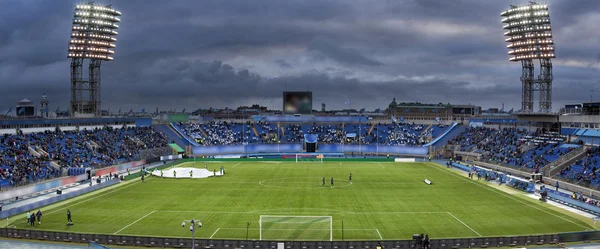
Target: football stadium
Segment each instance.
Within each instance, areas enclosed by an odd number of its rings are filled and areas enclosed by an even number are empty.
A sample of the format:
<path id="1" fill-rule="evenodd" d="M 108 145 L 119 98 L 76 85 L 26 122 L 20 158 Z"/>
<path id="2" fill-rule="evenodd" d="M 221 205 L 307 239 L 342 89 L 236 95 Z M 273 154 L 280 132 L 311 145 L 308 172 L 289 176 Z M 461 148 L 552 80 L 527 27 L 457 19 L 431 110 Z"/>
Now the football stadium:
<path id="1" fill-rule="evenodd" d="M 121 13 L 116 5 L 88 2 L 74 5 L 67 56 L 70 61 L 70 103 L 67 111 L 50 111 L 50 97 L 44 94 L 38 104 L 24 98 L 0 118 L 0 248 L 216 248 L 330 249 L 381 248 L 415 249 L 476 248 L 600 248 L 600 234 L 596 224 L 600 217 L 600 103 L 591 101 L 568 104 L 553 110 L 552 95 L 554 44 L 550 19 L 549 5 L 533 2 L 497 11 L 499 30 L 503 30 L 510 62 L 521 62 L 522 101 L 518 111 L 482 107 L 477 104 L 445 104 L 433 99 L 427 103 L 390 98 L 390 104 L 373 110 L 353 109 L 349 97 L 342 110 L 314 110 L 313 101 L 329 94 L 318 91 L 289 91 L 286 86 L 279 94 L 280 108 L 271 103 L 233 108 L 201 108 L 191 112 L 170 110 L 115 112 L 102 107 L 101 74 L 110 80 L 117 76 L 101 72 L 101 66 L 110 67 L 114 58 Z"/>

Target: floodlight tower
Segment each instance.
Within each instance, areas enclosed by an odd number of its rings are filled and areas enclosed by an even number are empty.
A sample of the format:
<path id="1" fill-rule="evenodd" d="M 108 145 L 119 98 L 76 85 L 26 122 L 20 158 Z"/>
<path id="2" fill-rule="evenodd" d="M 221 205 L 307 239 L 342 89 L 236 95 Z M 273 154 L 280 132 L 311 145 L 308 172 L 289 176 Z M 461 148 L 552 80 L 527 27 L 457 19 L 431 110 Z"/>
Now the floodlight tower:
<path id="1" fill-rule="evenodd" d="M 501 13 L 504 31 L 505 39 L 510 57 L 510 61 L 520 61 L 522 65 L 522 72 L 521 76 L 522 88 L 522 107 L 521 109 L 523 113 L 530 113 L 534 112 L 534 95 L 535 91 L 539 91 L 540 98 L 539 103 L 540 112 L 545 113 L 551 112 L 552 102 L 552 83 L 553 79 L 551 58 L 555 58 L 555 50 L 553 36 L 552 36 L 548 6 L 534 2 L 530 2 L 526 5 L 518 6 L 511 5 L 511 8 Z M 540 71 L 536 80 L 534 73 L 534 60 L 539 60 Z"/>
<path id="2" fill-rule="evenodd" d="M 77 5 L 75 9 L 71 37 L 69 42 L 68 55 L 67 57 L 72 59 L 70 68 L 71 76 L 71 91 L 70 114 L 72 117 L 76 114 L 101 116 L 101 83 L 100 70 L 102 61 L 112 61 L 114 52 L 118 26 L 117 24 L 120 20 L 121 12 L 114 10 L 111 5 L 104 6 L 96 5 L 92 2 L 88 2 L 90 3 Z M 86 81 L 83 76 L 83 67 L 85 59 L 89 60 L 89 77 Z"/>

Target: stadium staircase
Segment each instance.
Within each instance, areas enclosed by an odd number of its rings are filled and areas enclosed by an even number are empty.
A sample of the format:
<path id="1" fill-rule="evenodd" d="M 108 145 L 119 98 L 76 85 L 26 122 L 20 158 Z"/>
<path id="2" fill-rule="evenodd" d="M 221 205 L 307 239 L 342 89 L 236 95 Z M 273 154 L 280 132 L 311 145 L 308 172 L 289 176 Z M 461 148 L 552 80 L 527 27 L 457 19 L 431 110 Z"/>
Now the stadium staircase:
<path id="1" fill-rule="evenodd" d="M 56 161 L 50 161 L 49 165 L 55 168 L 55 169 L 59 169 L 61 168 L 60 164 Z"/>
<path id="2" fill-rule="evenodd" d="M 48 156 L 48 153 L 39 147 L 37 145 L 35 148 L 35 151 L 41 155 L 45 155 Z"/>
<path id="3" fill-rule="evenodd" d="M 367 133 L 367 136 L 371 136 L 370 135 L 373 130 L 375 126 L 375 124 L 372 124 Z"/>
<path id="4" fill-rule="evenodd" d="M 444 146 L 451 140 L 466 130 L 466 126 L 458 125 L 457 125 L 454 127 L 444 135 L 438 140 L 434 143 L 431 145 L 437 148 L 440 148 Z"/>
<path id="5" fill-rule="evenodd" d="M 204 137 L 208 137 L 208 135 L 200 125 L 198 128 Z"/>
<path id="6" fill-rule="evenodd" d="M 170 127 L 175 130 L 176 133 L 189 144 L 195 146 L 200 146 L 194 139 L 188 136 L 174 123 L 169 123 L 169 127 Z M 205 134 L 204 132 L 203 134 Z"/>
<path id="7" fill-rule="evenodd" d="M 41 158 L 41 154 L 36 151 L 32 146 L 29 146 L 28 149 L 29 153 L 35 157 L 39 158 L 40 156 Z"/>
<path id="8" fill-rule="evenodd" d="M 420 134 L 418 135 L 421 136 L 427 132 L 432 126 L 432 124 L 429 125 L 429 126 L 422 130 Z"/>
<path id="9" fill-rule="evenodd" d="M 585 146 L 580 146 L 580 147 L 562 156 L 558 159 L 544 166 L 540 171 L 544 173 L 544 175 L 552 177 L 557 174 L 563 169 L 579 160 L 583 159 L 586 155 L 586 150 Z"/>
<path id="10" fill-rule="evenodd" d="M 183 148 L 185 148 L 188 143 L 170 127 L 168 125 L 162 124 L 156 124 L 158 125 L 153 125 L 154 130 L 158 132 L 161 132 L 167 135 L 169 139 L 175 143 L 179 146 Z"/>

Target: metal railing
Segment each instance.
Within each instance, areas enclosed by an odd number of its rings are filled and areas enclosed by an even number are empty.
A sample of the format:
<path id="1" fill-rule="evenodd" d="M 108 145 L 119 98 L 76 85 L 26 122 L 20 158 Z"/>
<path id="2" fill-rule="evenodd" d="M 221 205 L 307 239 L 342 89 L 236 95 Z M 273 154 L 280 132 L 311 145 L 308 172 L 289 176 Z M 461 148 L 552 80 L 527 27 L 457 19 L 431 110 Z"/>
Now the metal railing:
<path id="1" fill-rule="evenodd" d="M 585 146 L 581 146 L 566 154 L 560 157 L 556 160 L 544 166 L 540 171 L 544 173 L 544 176 L 549 177 L 556 175 L 560 170 L 573 161 L 578 159 L 580 157 L 585 154 L 586 149 Z"/>
<path id="2" fill-rule="evenodd" d="M 175 238 L 144 236 L 130 236 L 76 233 L 70 232 L 58 232 L 34 230 L 26 230 L 6 228 L 0 228 L 0 237 L 66 243 L 87 243 L 92 242 L 103 245 L 133 246 L 163 248 L 164 247 L 189 248 L 193 246 L 197 248 L 225 249 L 238 248 L 260 248 L 277 249 L 280 244 L 287 248 L 310 248 L 331 249 L 354 248 L 376 248 L 380 246 L 384 248 L 394 248 L 403 249 L 418 248 L 414 240 L 387 240 L 355 241 L 289 241 L 239 240 L 198 239 L 194 241 L 190 238 Z M 582 241 L 588 239 L 600 239 L 600 231 L 566 234 L 557 234 L 522 236 L 490 237 L 443 239 L 430 239 L 430 248 L 448 249 L 453 248 L 475 248 L 498 247 L 555 244 L 559 242 L 567 242 Z"/>

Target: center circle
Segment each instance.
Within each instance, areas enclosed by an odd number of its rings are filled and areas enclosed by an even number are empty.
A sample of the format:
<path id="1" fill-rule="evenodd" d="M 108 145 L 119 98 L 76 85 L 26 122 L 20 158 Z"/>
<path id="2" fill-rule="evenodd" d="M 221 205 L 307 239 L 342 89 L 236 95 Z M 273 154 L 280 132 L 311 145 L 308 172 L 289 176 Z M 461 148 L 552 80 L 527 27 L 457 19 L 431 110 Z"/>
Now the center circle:
<path id="1" fill-rule="evenodd" d="M 278 178 L 270 179 L 259 181 L 259 185 L 266 187 L 288 189 L 314 189 L 329 188 L 331 187 L 330 182 L 331 178 L 325 178 L 325 185 L 322 184 L 322 177 L 290 177 L 288 178 Z M 340 180 L 334 180 L 335 187 L 345 187 L 351 184 L 339 177 Z"/>

